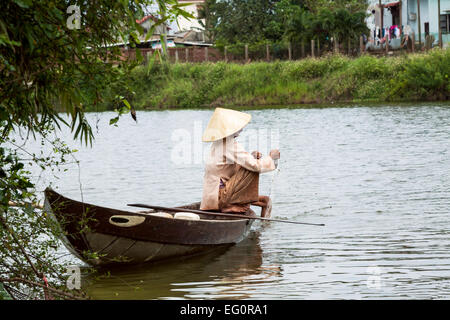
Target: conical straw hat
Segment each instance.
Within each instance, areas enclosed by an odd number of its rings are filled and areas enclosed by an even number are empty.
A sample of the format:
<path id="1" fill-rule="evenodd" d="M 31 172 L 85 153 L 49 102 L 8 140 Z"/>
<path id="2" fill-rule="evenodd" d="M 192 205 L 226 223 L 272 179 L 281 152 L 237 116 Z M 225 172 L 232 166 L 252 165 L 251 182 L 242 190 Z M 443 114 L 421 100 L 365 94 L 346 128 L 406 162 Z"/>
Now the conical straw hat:
<path id="1" fill-rule="evenodd" d="M 209 122 L 207 127 L 204 132 L 202 139 L 205 142 L 210 142 L 218 140 L 226 137 L 240 130 L 246 126 L 251 119 L 251 115 L 246 113 L 241 112 L 229 109 L 220 108 L 216 108 Z"/>

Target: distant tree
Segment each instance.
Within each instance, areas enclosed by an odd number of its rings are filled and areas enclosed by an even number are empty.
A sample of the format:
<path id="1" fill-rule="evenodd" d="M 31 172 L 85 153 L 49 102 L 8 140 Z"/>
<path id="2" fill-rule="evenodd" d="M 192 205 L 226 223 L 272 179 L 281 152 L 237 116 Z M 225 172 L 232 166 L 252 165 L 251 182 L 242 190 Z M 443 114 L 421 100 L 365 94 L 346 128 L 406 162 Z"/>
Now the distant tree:
<path id="1" fill-rule="evenodd" d="M 367 0 L 270 0 L 207 0 L 200 16 L 206 20 L 204 27 L 213 41 L 229 43 L 257 42 L 268 41 L 272 42 L 283 41 L 307 41 L 311 39 L 318 39 L 324 41 L 333 37 L 337 37 L 339 41 L 347 41 L 366 31 L 364 20 Z"/>
<path id="2" fill-rule="evenodd" d="M 319 35 L 324 41 L 336 37 L 339 43 L 358 38 L 360 34 L 367 33 L 368 30 L 364 20 L 366 16 L 365 11 L 358 11 L 353 13 L 344 8 L 338 8 L 333 10 L 326 7 L 320 9 L 317 13 L 313 15 L 312 30 L 313 35 Z"/>
<path id="3" fill-rule="evenodd" d="M 360 12 L 366 10 L 368 6 L 368 0 L 304 0 L 304 5 L 312 12 L 316 13 L 323 9 L 328 9 L 332 11 L 339 9 L 345 9 L 352 13 Z"/>
<path id="4" fill-rule="evenodd" d="M 206 0 L 204 6 L 200 14 L 201 18 L 205 20 L 205 26 L 206 30 L 214 40 L 227 43 L 250 42 L 257 42 L 267 38 L 266 29 L 274 17 L 274 7 L 277 0 Z"/>
<path id="5" fill-rule="evenodd" d="M 287 0 L 281 0 L 275 4 L 274 17 L 266 30 L 272 34 L 272 39 L 278 40 L 283 39 L 289 41 L 301 41 L 311 37 L 311 14 L 299 1 Z"/>

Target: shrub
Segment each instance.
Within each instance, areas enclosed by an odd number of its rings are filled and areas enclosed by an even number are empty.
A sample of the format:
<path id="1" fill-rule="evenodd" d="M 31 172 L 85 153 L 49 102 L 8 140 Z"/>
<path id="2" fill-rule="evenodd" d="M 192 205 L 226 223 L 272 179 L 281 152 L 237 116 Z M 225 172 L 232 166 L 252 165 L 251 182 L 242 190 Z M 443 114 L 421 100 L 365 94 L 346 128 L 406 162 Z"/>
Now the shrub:
<path id="1" fill-rule="evenodd" d="M 144 66 L 138 67 L 131 73 L 131 77 L 106 86 L 107 96 L 100 109 L 114 109 L 117 95 L 126 96 L 135 108 L 186 107 L 216 106 L 223 105 L 231 106 L 265 104 L 293 104 L 303 102 L 344 101 L 371 101 L 433 99 L 446 99 L 449 95 L 450 49 L 444 50 L 436 49 L 426 53 L 396 57 L 376 57 L 367 55 L 354 59 L 339 55 L 329 55 L 319 58 L 309 58 L 297 61 L 256 62 L 247 64 L 240 64 L 220 62 L 216 63 L 188 63 L 166 64 L 156 63 L 150 67 Z"/>

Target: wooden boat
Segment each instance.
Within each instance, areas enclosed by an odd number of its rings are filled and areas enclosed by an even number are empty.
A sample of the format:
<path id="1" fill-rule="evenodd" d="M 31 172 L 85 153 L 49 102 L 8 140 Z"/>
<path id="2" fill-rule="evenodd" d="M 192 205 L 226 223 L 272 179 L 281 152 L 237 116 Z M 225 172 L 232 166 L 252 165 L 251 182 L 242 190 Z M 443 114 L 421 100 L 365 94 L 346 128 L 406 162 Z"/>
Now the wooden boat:
<path id="1" fill-rule="evenodd" d="M 112 264 L 141 263 L 191 255 L 238 243 L 246 237 L 254 220 L 231 217 L 218 217 L 199 214 L 200 220 L 189 220 L 155 216 L 153 210 L 134 212 L 125 211 L 102 207 L 77 201 L 64 197 L 48 187 L 45 191 L 45 210 L 57 220 L 64 234 L 62 239 L 67 248 L 76 256 L 87 263 L 96 266 Z M 199 202 L 179 207 L 189 209 L 199 209 Z M 251 209 L 247 214 L 256 215 Z"/>

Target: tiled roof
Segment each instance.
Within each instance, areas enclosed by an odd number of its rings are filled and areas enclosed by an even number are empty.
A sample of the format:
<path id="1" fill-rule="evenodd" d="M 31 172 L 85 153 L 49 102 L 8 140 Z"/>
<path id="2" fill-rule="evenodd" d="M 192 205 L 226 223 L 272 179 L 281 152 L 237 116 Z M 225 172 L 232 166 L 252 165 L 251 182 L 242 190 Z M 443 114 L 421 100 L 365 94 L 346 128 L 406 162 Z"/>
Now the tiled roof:
<path id="1" fill-rule="evenodd" d="M 148 16 L 144 16 L 142 19 L 138 20 L 137 18 L 136 22 L 140 24 L 148 20 L 149 19 L 151 19 L 156 22 L 158 19 L 152 15 L 146 15 Z"/>
<path id="2" fill-rule="evenodd" d="M 141 19 L 137 19 L 136 22 L 140 24 L 141 24 L 148 20 L 148 19 L 152 19 L 155 22 L 159 21 L 158 20 L 158 18 L 152 15 L 148 15 L 146 16 L 145 16 Z M 168 30 L 172 30 L 171 29 L 168 25 L 167 28 Z"/>

